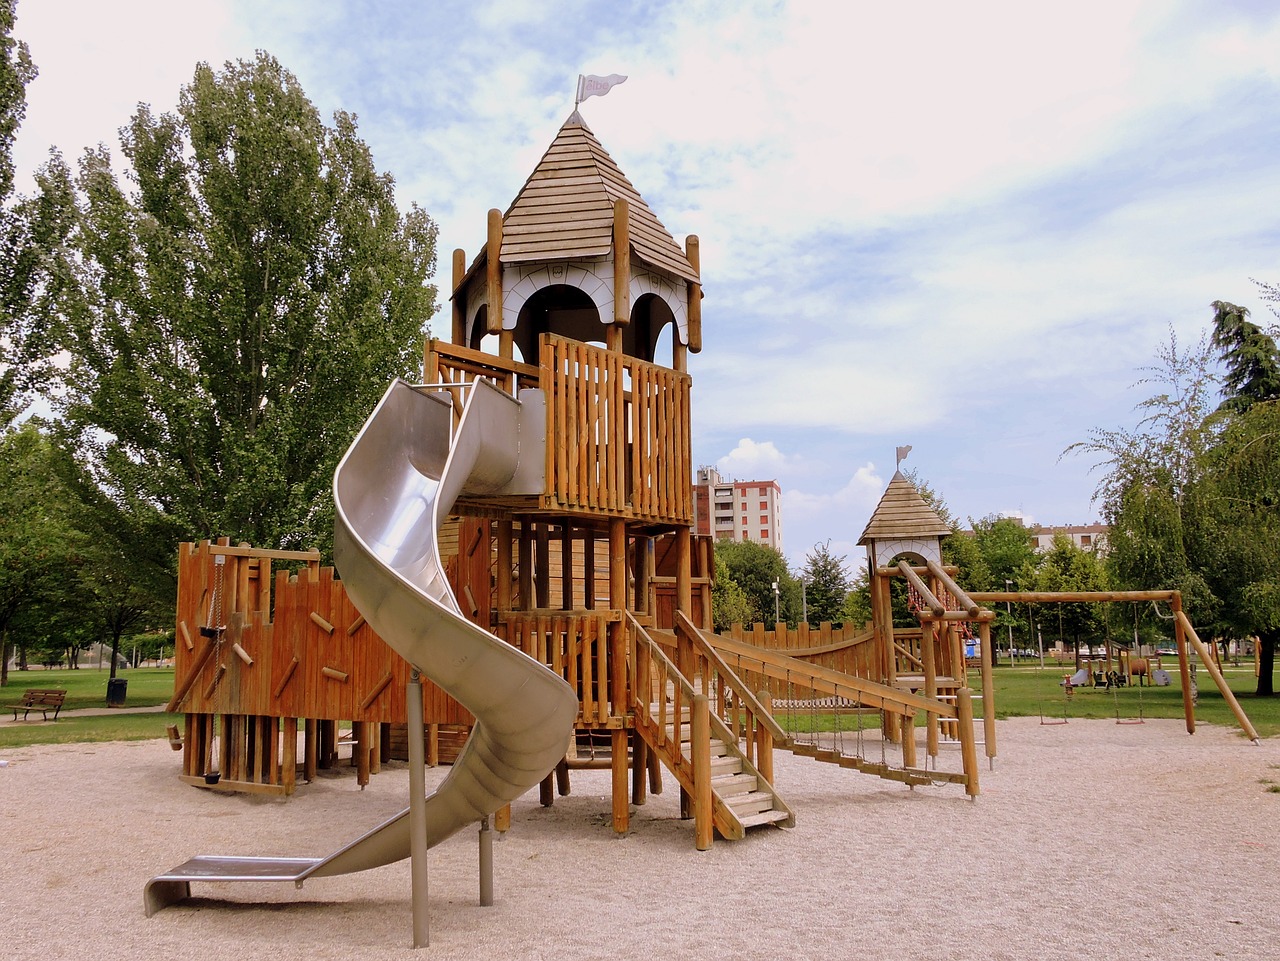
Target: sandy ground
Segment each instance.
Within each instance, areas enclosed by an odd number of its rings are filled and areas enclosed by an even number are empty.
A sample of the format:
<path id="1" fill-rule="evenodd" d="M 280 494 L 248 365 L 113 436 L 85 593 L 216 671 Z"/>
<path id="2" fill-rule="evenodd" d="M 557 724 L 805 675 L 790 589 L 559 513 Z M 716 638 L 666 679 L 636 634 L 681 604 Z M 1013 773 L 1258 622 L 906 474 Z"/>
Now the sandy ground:
<path id="1" fill-rule="evenodd" d="M 534 792 L 514 804 L 513 829 L 495 844 L 495 907 L 479 908 L 476 835 L 467 831 L 432 850 L 430 860 L 431 958 L 513 958 L 938 959 L 1275 958 L 1280 947 L 1280 795 L 1266 789 L 1280 780 L 1280 740 L 1254 746 L 1227 730 L 1203 726 L 1191 737 L 1176 720 L 1128 726 L 1098 720 L 1043 727 L 1035 718 L 999 722 L 1000 756 L 973 803 L 956 786 L 915 789 L 786 754 L 779 756 L 777 784 L 798 815 L 795 829 L 753 831 L 745 841 L 695 851 L 691 823 L 678 820 L 675 783 L 633 813 L 631 834 L 617 838 L 609 828 L 608 772 L 575 772 L 572 793 L 544 810 Z M 408 861 L 352 876 L 293 884 L 195 884 L 192 900 L 144 919 L 141 892 L 147 879 L 197 854 L 321 855 L 407 804 L 408 775 L 403 763 L 387 768 L 361 793 L 349 768 L 323 777 L 286 800 L 216 794 L 183 785 L 166 741 L 34 747 L 4 752 L 0 778 L 0 951 L 6 959 L 229 959 L 404 958 L 426 956 L 412 949 Z"/>

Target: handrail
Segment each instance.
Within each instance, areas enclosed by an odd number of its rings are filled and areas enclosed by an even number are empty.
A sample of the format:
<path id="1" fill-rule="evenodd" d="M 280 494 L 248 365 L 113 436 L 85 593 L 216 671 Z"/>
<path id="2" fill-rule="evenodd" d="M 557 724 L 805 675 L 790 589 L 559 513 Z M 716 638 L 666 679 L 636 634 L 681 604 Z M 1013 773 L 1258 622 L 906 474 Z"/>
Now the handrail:
<path id="1" fill-rule="evenodd" d="M 899 561 L 898 569 L 919 595 L 935 617 L 941 617 L 946 611 L 945 605 L 936 597 L 907 561 Z"/>
<path id="2" fill-rule="evenodd" d="M 626 616 L 634 641 L 630 647 L 632 659 L 632 699 L 638 727 L 649 732 L 655 746 L 681 781 L 692 786 L 696 845 L 701 850 L 711 846 L 714 814 L 712 802 L 710 764 L 710 722 L 707 697 L 698 692 L 629 610 Z M 680 746 L 680 732 L 687 706 L 690 729 L 690 756 L 686 757 Z M 655 666 L 660 674 L 660 687 L 656 698 L 653 688 Z M 667 685 L 672 687 L 673 698 L 668 712 Z M 673 745 L 668 743 L 668 724 L 671 728 Z M 657 703 L 658 717 L 653 716 L 651 706 Z"/>
<path id="3" fill-rule="evenodd" d="M 973 601 L 969 596 L 939 564 L 932 560 L 927 560 L 926 565 L 930 573 L 941 582 L 944 587 L 951 593 L 959 607 L 971 616 L 976 618 L 981 610 L 980 605 Z"/>
<path id="4" fill-rule="evenodd" d="M 708 660 L 750 715 L 754 716 L 760 724 L 766 728 L 776 743 L 783 744 L 790 742 L 790 737 L 758 698 L 706 640 L 684 612 L 676 611 L 675 618 L 677 632 L 689 639 L 698 654 Z"/>

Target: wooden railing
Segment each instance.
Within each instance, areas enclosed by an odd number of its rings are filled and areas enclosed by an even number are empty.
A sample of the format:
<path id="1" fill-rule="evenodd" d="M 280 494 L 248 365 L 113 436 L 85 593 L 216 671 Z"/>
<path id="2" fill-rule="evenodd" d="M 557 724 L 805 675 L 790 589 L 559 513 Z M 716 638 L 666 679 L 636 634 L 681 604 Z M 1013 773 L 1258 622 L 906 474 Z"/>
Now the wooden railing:
<path id="1" fill-rule="evenodd" d="M 633 706 L 636 728 L 693 797 L 696 846 L 703 851 L 712 844 L 713 810 L 710 765 L 711 714 L 707 695 L 699 693 L 642 625 L 628 612 L 627 618 L 632 638 L 633 676 Z M 686 757 L 681 746 L 681 728 L 690 725 L 690 753 Z"/>
<path id="2" fill-rule="evenodd" d="M 677 662 L 696 688 L 701 680 L 702 693 L 706 694 L 713 714 L 722 721 L 733 741 L 742 745 L 747 758 L 767 781 L 773 783 L 773 766 L 772 749 L 775 743 L 786 745 L 790 738 L 773 717 L 769 705 L 772 699 L 768 692 L 762 692 L 764 700 L 749 688 L 737 672 L 731 669 L 716 650 L 710 645 L 686 614 L 676 611 L 675 632 L 677 643 Z"/>
<path id="3" fill-rule="evenodd" d="M 548 417 L 547 474 L 549 494 L 559 506 L 628 514 L 637 518 L 686 523 L 692 522 L 691 453 L 689 410 L 691 380 L 688 375 L 580 342 L 545 334 L 541 341 L 542 386 L 546 394 Z"/>
<path id="4" fill-rule="evenodd" d="M 622 631 L 610 631 L 610 625 L 621 621 L 622 612 L 615 610 L 543 611 L 499 612 L 498 635 L 561 677 L 578 692 L 580 707 L 578 722 L 583 727 L 604 727 L 627 714 L 626 663 L 625 639 Z"/>

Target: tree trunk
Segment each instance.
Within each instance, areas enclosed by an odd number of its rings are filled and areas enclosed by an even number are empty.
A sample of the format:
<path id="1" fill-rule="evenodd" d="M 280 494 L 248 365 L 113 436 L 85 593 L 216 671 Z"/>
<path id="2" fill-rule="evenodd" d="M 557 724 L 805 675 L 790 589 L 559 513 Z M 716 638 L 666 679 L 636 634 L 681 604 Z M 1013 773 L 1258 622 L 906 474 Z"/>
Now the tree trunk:
<path id="1" fill-rule="evenodd" d="M 1280 630 L 1272 630 L 1259 633 L 1257 642 L 1259 646 L 1259 669 L 1258 684 L 1256 692 L 1256 696 L 1272 696 L 1274 692 L 1273 682 L 1276 641 L 1280 639 Z"/>

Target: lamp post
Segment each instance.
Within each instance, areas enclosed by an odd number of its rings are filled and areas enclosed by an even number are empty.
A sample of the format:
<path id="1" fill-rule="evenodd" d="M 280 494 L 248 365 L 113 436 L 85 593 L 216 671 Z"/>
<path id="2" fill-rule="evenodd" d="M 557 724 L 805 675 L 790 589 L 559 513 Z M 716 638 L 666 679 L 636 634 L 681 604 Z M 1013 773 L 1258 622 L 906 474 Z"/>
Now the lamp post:
<path id="1" fill-rule="evenodd" d="M 775 597 L 775 631 L 777 630 L 778 624 L 780 618 L 779 613 L 779 583 L 776 579 L 772 582 L 772 586 Z"/>
<path id="2" fill-rule="evenodd" d="M 1007 613 L 1009 620 L 1007 627 L 1008 633 L 1008 640 L 1011 663 L 1011 668 L 1016 663 L 1014 653 L 1012 630 L 1011 601 L 1007 600 L 1006 603 Z M 1006 592 L 1012 592 L 1012 582 L 1009 578 L 1005 580 L 1006 588 Z"/>

